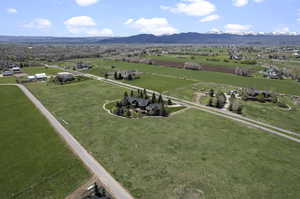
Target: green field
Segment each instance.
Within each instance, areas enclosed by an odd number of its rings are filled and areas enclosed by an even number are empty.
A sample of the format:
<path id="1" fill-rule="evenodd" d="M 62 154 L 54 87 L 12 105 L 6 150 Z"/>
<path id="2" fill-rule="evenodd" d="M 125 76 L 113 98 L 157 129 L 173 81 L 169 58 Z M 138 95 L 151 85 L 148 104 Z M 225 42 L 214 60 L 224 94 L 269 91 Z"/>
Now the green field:
<path id="1" fill-rule="evenodd" d="M 59 72 L 62 72 L 62 70 L 54 68 L 38 67 L 26 67 L 22 68 L 22 70 L 23 72 L 29 74 L 27 75 L 32 75 L 40 73 L 46 73 L 48 75 L 53 75 Z"/>
<path id="2" fill-rule="evenodd" d="M 300 83 L 295 81 L 289 80 L 273 80 L 261 78 L 251 78 L 243 77 L 224 73 L 201 71 L 194 71 L 174 68 L 151 65 L 139 64 L 123 62 L 113 61 L 109 61 L 101 59 L 81 59 L 81 61 L 85 61 L 90 63 L 94 65 L 94 68 L 87 73 L 89 73 L 101 76 L 104 76 L 105 72 L 109 72 L 115 70 L 135 69 L 146 74 L 150 74 L 158 76 L 166 75 L 181 79 L 183 78 L 190 79 L 196 82 L 202 82 L 222 84 L 235 86 L 239 87 L 250 88 L 254 88 L 262 90 L 268 90 L 283 93 L 300 96 Z M 161 86 L 159 82 L 157 84 L 154 80 L 151 85 L 154 86 Z M 71 62 L 66 62 L 57 64 L 66 65 Z M 112 66 L 116 66 L 116 68 L 112 70 Z M 77 62 L 79 60 L 73 60 L 73 62 Z M 162 79 L 165 77 L 161 77 Z"/>
<path id="3" fill-rule="evenodd" d="M 15 83 L 16 83 L 16 78 L 14 77 L 0 77 L 0 84 Z"/>
<path id="4" fill-rule="evenodd" d="M 16 86 L 0 86 L 0 163 L 0 198 L 6 199 L 11 198 L 41 199 L 42 198 L 56 199 L 65 197 L 88 179 L 90 175 L 80 162 L 71 152 L 47 121 L 34 106 Z"/>
<path id="5" fill-rule="evenodd" d="M 136 198 L 151 199 L 162 198 L 166 199 L 183 198 L 195 199 L 202 198 L 228 198 L 259 199 L 265 198 L 280 199 L 284 198 L 297 199 L 300 194 L 299 186 L 300 180 L 300 167 L 299 144 L 240 124 L 236 122 L 218 117 L 198 110 L 191 109 L 168 118 L 148 118 L 137 120 L 128 120 L 109 115 L 102 107 L 104 103 L 118 99 L 124 93 L 125 89 L 95 81 L 86 81 L 81 83 L 62 86 L 38 84 L 29 84 L 28 86 L 57 117 L 68 122 L 66 126 L 72 133 L 114 177 L 132 193 Z"/>
<path id="6" fill-rule="evenodd" d="M 161 56 L 149 56 L 146 58 L 150 58 L 156 60 L 168 61 L 175 62 L 193 62 L 208 66 L 212 66 L 229 67 L 235 68 L 236 67 L 245 67 L 251 69 L 257 70 L 261 70 L 262 68 L 261 66 L 257 65 L 252 65 L 242 64 L 238 61 L 230 60 L 228 55 L 214 56 L 192 56 L 168 55 L 165 55 Z M 215 59 L 220 61 L 211 61 L 208 59 Z M 223 61 L 226 60 L 227 60 L 227 62 Z"/>

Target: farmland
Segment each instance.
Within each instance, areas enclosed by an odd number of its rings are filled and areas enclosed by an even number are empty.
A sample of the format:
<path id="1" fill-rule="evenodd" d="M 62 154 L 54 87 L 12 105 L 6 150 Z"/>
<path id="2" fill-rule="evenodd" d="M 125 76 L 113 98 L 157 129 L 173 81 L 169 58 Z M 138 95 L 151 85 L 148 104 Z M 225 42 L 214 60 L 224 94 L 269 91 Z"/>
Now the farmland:
<path id="1" fill-rule="evenodd" d="M 46 73 L 48 75 L 53 75 L 57 73 L 62 71 L 62 70 L 54 68 L 40 67 L 25 67 L 21 70 L 25 73 L 29 75 L 34 75 L 40 73 Z"/>
<path id="2" fill-rule="evenodd" d="M 280 199 L 284 197 L 295 198 L 300 194 L 298 187 L 300 179 L 299 170 L 300 158 L 298 154 L 299 148 L 298 144 L 264 132 L 244 126 L 235 122 L 192 109 L 168 118 L 149 118 L 137 120 L 127 120 L 109 115 L 102 107 L 106 102 L 118 99 L 125 89 L 114 86 L 102 82 L 90 80 L 75 84 L 61 86 L 52 84 L 48 86 L 44 84 L 27 84 L 31 90 L 58 119 L 68 121 L 65 125 L 71 132 L 116 179 L 136 197 L 145 199 L 164 198 L 276 198 Z"/>
<path id="3" fill-rule="evenodd" d="M 63 198 L 73 191 L 86 180 L 88 179 L 90 175 L 80 162 L 71 152 L 57 135 L 54 130 L 47 121 L 17 87 L 13 86 L 0 86 L 0 124 L 1 128 L 0 139 L 0 147 L 1 151 L 0 156 L 0 188 L 1 186 L 0 198 L 26 198 L 30 199 L 39 198 Z"/>
<path id="4" fill-rule="evenodd" d="M 85 61 L 92 64 L 95 67 L 88 73 L 96 74 L 94 75 L 104 76 L 105 72 L 113 71 L 112 66 L 116 66 L 115 70 L 137 69 L 140 72 L 149 73 L 152 75 L 166 75 L 173 78 L 178 79 L 188 79 L 192 80 L 196 82 L 202 82 L 222 84 L 239 87 L 248 88 L 254 88 L 262 90 L 268 90 L 276 92 L 283 93 L 300 96 L 300 86 L 298 82 L 290 80 L 273 80 L 261 78 L 250 78 L 238 76 L 230 74 L 214 72 L 202 71 L 192 71 L 188 70 L 151 65 L 139 64 L 99 59 L 81 59 L 65 62 L 59 62 L 60 65 L 68 66 L 78 61 Z M 151 86 L 160 86 L 156 82 L 152 82 Z"/>

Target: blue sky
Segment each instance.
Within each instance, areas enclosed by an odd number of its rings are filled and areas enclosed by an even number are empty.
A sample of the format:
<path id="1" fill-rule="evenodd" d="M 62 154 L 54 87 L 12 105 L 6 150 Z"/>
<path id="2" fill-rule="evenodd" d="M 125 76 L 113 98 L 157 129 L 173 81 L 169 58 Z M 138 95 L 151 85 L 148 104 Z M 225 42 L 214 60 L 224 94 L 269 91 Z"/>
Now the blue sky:
<path id="1" fill-rule="evenodd" d="M 52 36 L 124 36 L 145 33 L 160 35 L 184 32 L 200 32 L 219 31 L 235 33 L 244 32 L 276 32 L 285 33 L 300 32 L 300 0 L 129 0 L 125 1 L 119 0 L 53 0 L 49 1 L 33 0 L 2 0 L 0 7 L 0 24 L 1 26 L 0 35 Z"/>

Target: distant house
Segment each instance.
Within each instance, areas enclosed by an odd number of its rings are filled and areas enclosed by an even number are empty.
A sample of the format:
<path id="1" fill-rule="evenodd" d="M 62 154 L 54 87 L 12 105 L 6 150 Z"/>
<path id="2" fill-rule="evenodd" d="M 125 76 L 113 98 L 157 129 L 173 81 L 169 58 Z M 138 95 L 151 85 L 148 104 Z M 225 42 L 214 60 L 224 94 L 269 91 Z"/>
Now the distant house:
<path id="1" fill-rule="evenodd" d="M 14 73 L 20 73 L 21 72 L 21 68 L 19 67 L 12 67 L 10 70 Z"/>
<path id="2" fill-rule="evenodd" d="M 58 73 L 56 77 L 56 79 L 60 82 L 64 82 L 73 81 L 75 78 L 73 74 L 68 72 L 60 72 L 62 73 Z"/>
<path id="3" fill-rule="evenodd" d="M 264 77 L 272 79 L 282 79 L 283 77 L 282 72 L 277 69 L 273 67 L 269 67 L 271 68 L 266 69 L 262 72 L 264 76 Z"/>
<path id="4" fill-rule="evenodd" d="M 272 101 L 272 93 L 269 91 L 265 91 L 257 90 L 253 88 L 249 88 L 251 89 L 247 89 L 245 94 L 247 95 L 243 97 L 245 98 L 243 99 L 247 100 L 251 100 L 255 101 L 259 100 L 258 97 L 258 96 L 262 96 L 264 98 L 260 100 L 268 101 Z"/>
<path id="5" fill-rule="evenodd" d="M 5 71 L 1 74 L 4 76 L 12 76 L 14 73 L 11 71 Z"/>
<path id="6" fill-rule="evenodd" d="M 37 80 L 47 80 L 47 75 L 45 73 L 41 73 L 39 74 L 35 74 L 36 81 Z"/>
<path id="7" fill-rule="evenodd" d="M 89 64 L 84 63 L 80 62 L 81 63 L 77 63 L 76 66 L 73 67 L 74 70 L 88 70 L 92 68 L 93 67 Z"/>
<path id="8" fill-rule="evenodd" d="M 120 80 L 133 80 L 138 78 L 138 75 L 141 73 L 139 73 L 135 70 L 124 70 L 122 71 L 118 71 L 114 73 L 115 79 Z"/>
<path id="9" fill-rule="evenodd" d="M 184 69 L 193 70 L 202 70 L 202 66 L 199 64 L 191 62 L 185 62 L 184 65 Z"/>

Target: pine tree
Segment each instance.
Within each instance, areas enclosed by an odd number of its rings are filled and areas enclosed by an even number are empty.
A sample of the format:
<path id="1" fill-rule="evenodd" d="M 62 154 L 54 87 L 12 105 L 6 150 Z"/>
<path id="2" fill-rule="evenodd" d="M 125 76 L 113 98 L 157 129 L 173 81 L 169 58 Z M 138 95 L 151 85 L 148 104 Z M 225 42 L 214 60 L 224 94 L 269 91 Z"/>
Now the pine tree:
<path id="1" fill-rule="evenodd" d="M 118 80 L 122 80 L 123 78 L 120 72 L 118 75 Z"/>
<path id="2" fill-rule="evenodd" d="M 209 90 L 209 95 L 210 97 L 214 97 L 214 90 L 212 89 Z"/>
<path id="3" fill-rule="evenodd" d="M 162 94 L 161 96 L 160 94 L 158 101 L 159 104 L 162 104 L 163 102 Z"/>
<path id="4" fill-rule="evenodd" d="M 144 91 L 144 96 L 147 96 L 147 90 L 145 88 L 144 90 L 143 93 Z"/>
<path id="5" fill-rule="evenodd" d="M 133 97 L 134 97 L 134 93 L 132 89 L 131 92 L 130 96 Z"/>
<path id="6" fill-rule="evenodd" d="M 156 103 L 156 97 L 155 93 L 153 93 L 152 98 L 151 102 L 152 100 L 152 103 Z"/>
<path id="7" fill-rule="evenodd" d="M 117 80 L 118 79 L 118 75 L 117 72 L 114 72 L 114 79 Z"/>

